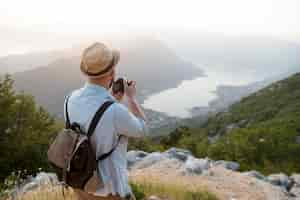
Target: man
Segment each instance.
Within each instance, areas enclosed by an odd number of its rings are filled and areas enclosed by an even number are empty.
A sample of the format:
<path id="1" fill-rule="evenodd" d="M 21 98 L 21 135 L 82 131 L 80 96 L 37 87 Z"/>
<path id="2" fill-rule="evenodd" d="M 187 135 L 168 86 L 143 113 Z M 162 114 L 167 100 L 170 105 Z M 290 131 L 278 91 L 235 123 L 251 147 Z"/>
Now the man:
<path id="1" fill-rule="evenodd" d="M 118 145 L 109 157 L 98 163 L 98 168 L 103 182 L 103 186 L 97 188 L 94 194 L 79 190 L 74 190 L 80 200 L 87 199 L 103 200 L 108 199 L 124 199 L 132 194 L 128 181 L 126 156 L 128 140 L 129 137 L 144 137 L 147 131 L 145 115 L 136 99 L 136 84 L 133 80 L 129 86 L 124 80 L 124 94 L 120 93 L 116 94 L 110 94 L 109 90 L 116 76 L 116 66 L 119 60 L 119 52 L 111 49 L 101 43 L 96 43 L 85 49 L 82 55 L 80 68 L 82 72 L 87 78 L 85 85 L 81 88 L 72 92 L 68 102 L 68 110 L 70 122 L 76 122 L 80 124 L 82 130 L 86 132 L 94 115 L 100 106 L 105 102 L 109 100 L 116 101 L 104 113 L 96 128 L 94 133 L 91 138 L 91 142 L 97 157 L 109 152 L 113 146 Z M 120 102 L 125 95 L 127 98 L 128 108 L 122 104 Z M 120 140 L 117 139 L 121 136 Z"/>

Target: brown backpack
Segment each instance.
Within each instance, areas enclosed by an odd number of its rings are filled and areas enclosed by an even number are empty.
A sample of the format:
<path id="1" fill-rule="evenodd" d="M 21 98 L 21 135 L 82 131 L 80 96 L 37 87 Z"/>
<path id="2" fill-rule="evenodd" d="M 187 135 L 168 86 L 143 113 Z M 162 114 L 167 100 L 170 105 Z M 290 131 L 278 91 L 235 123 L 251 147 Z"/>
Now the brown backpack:
<path id="1" fill-rule="evenodd" d="M 68 112 L 68 108 L 67 108 L 69 96 L 66 99 L 65 111 L 66 121 L 65 128 L 61 131 L 59 133 L 52 144 L 50 146 L 48 152 L 48 160 L 55 170 L 60 180 L 64 182 L 67 185 L 79 189 L 83 189 L 87 183 L 94 174 L 95 171 L 99 173 L 97 165 L 98 162 L 106 158 L 114 151 L 118 144 L 120 139 L 119 137 L 117 144 L 108 152 L 102 155 L 98 158 L 96 158 L 95 153 L 90 142 L 90 138 L 103 114 L 109 106 L 113 104 L 113 101 L 108 101 L 101 105 L 95 114 L 91 122 L 87 133 L 83 132 L 80 128 L 79 124 L 75 122 L 71 124 L 70 123 Z M 99 183 L 102 183 L 101 179 Z M 99 178 L 102 176 L 100 174 Z"/>

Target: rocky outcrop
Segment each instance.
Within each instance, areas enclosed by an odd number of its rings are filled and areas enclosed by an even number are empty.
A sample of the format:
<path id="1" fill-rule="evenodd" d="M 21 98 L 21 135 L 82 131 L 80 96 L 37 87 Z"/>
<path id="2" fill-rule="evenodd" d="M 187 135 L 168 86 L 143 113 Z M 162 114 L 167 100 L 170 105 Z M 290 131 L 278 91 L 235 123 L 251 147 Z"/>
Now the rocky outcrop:
<path id="1" fill-rule="evenodd" d="M 219 165 L 227 169 L 231 170 L 236 171 L 238 170 L 240 166 L 239 163 L 235 162 L 229 161 L 220 160 L 220 161 L 213 162 L 215 163 L 212 165 L 219 166 Z"/>
<path id="2" fill-rule="evenodd" d="M 253 177 L 261 180 L 266 181 L 266 177 L 264 175 L 257 171 L 254 170 L 250 171 L 241 173 L 247 176 Z"/>
<path id="3" fill-rule="evenodd" d="M 154 152 L 154 153 L 149 154 L 145 156 L 145 157 L 141 159 L 137 159 L 135 163 L 132 164 L 132 167 L 139 168 L 137 169 L 146 168 L 164 159 L 164 155 L 158 152 Z"/>
<path id="4" fill-rule="evenodd" d="M 300 200 L 300 174 L 293 174 L 290 178 L 293 183 L 293 185 L 290 191 L 290 193 L 299 198 L 297 200 L 299 199 Z"/>
<path id="5" fill-rule="evenodd" d="M 203 159 L 198 159 L 191 156 L 189 156 L 186 162 L 183 164 L 182 169 L 182 174 L 200 174 L 206 170 L 208 170 L 209 169 L 211 165 L 211 161 L 208 159 L 207 158 Z"/>
<path id="6" fill-rule="evenodd" d="M 129 151 L 127 154 L 127 160 L 128 168 L 129 168 L 137 162 L 139 161 L 148 155 L 148 153 L 143 151 Z"/>
<path id="7" fill-rule="evenodd" d="M 182 149 L 176 148 L 171 148 L 163 153 L 157 152 L 149 153 L 138 151 L 129 151 L 127 154 L 127 160 L 129 168 L 136 168 L 140 169 L 142 168 L 146 168 L 158 162 L 168 159 L 174 159 L 179 161 L 182 165 L 181 170 L 182 174 L 187 174 L 191 175 L 194 174 L 198 175 L 205 171 L 214 166 L 220 166 L 224 168 L 229 170 L 236 171 L 239 169 L 239 164 L 235 162 L 222 160 L 218 161 L 214 161 L 208 158 L 196 158 L 192 155 L 190 151 Z"/>
<path id="8" fill-rule="evenodd" d="M 294 174 L 290 176 L 290 177 L 285 174 L 281 173 L 277 174 L 272 174 L 268 176 L 267 177 L 256 171 L 250 171 L 248 172 L 243 172 L 244 175 L 254 177 L 258 179 L 262 180 L 271 184 L 277 186 L 281 188 L 286 192 L 287 192 L 291 199 L 296 200 L 300 200 L 300 174 Z"/>
<path id="9" fill-rule="evenodd" d="M 145 176 L 150 177 L 157 176 L 157 179 L 162 179 L 171 180 L 170 176 L 174 178 L 174 176 L 184 182 L 185 178 L 189 183 L 194 179 L 198 180 L 200 185 L 204 185 L 209 188 L 217 188 L 214 192 L 219 193 L 220 198 L 223 199 L 223 194 L 226 198 L 225 199 L 259 199 L 282 200 L 300 200 L 300 175 L 295 174 L 290 177 L 282 173 L 265 176 L 257 171 L 237 172 L 241 166 L 237 162 L 221 160 L 215 161 L 208 158 L 197 158 L 192 155 L 191 152 L 183 149 L 173 148 L 161 153 L 160 152 L 148 153 L 143 152 L 141 157 L 141 152 L 137 151 L 132 151 L 128 152 L 128 165 L 130 162 L 130 173 L 133 177 L 140 176 Z M 131 158 L 133 155 L 137 155 L 136 159 Z M 255 193 L 262 193 L 259 195 Z"/>
<path id="10" fill-rule="evenodd" d="M 271 184 L 275 185 L 280 186 L 287 190 L 290 190 L 291 186 L 292 188 L 293 183 L 291 179 L 286 175 L 282 173 L 278 174 L 272 174 L 267 177 L 267 182 L 268 180 Z"/>
<path id="11" fill-rule="evenodd" d="M 32 191 L 42 186 L 49 185 L 58 185 L 59 183 L 58 179 L 55 173 L 51 173 L 41 172 L 34 177 L 30 176 L 21 184 L 15 187 L 11 192 L 12 199 L 17 199 L 18 195 L 20 195 L 30 191 Z"/>
<path id="12" fill-rule="evenodd" d="M 183 149 L 175 148 L 171 148 L 165 152 L 165 155 L 169 158 L 175 158 L 180 160 L 181 161 L 186 161 L 190 155 L 191 156 L 192 156 L 191 152 L 187 150 Z"/>

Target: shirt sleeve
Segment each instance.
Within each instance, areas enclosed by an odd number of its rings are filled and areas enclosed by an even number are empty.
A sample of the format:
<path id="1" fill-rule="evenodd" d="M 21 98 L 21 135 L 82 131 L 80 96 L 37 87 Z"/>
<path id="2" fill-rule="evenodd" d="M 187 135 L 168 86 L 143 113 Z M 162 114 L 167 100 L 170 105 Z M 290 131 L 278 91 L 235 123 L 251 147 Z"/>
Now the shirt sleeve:
<path id="1" fill-rule="evenodd" d="M 135 116 L 129 111 L 127 107 L 122 104 L 118 103 L 116 103 L 112 106 L 114 106 L 114 125 L 118 133 L 118 134 L 127 136 L 128 137 L 133 137 L 138 138 L 145 137 L 148 133 L 148 128 L 145 121 L 142 119 Z"/>

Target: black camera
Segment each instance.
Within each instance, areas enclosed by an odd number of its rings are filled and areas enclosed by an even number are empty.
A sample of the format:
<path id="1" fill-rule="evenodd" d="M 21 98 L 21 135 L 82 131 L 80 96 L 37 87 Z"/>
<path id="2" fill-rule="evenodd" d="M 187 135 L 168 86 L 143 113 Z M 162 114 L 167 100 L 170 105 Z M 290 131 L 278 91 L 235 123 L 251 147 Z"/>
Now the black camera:
<path id="1" fill-rule="evenodd" d="M 129 87 L 132 83 L 132 81 L 128 81 L 124 78 L 118 78 L 117 80 L 113 82 L 112 88 L 112 92 L 115 94 L 120 92 L 123 93 L 125 92 L 124 82 L 126 82 Z"/>

